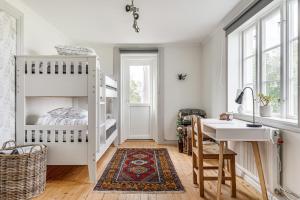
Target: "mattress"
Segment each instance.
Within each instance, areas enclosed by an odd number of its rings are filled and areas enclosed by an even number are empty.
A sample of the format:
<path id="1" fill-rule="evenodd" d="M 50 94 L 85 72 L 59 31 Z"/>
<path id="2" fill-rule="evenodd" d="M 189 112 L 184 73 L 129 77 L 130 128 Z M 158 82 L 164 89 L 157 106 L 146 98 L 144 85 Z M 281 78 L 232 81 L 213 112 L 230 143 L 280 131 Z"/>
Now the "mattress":
<path id="1" fill-rule="evenodd" d="M 116 119 L 107 119 L 105 122 L 105 126 L 106 130 L 110 129 L 112 126 L 116 124 Z"/>
<path id="2" fill-rule="evenodd" d="M 105 123 L 106 133 L 106 139 L 108 139 L 114 132 L 117 128 L 116 121 L 115 119 L 107 119 Z"/>

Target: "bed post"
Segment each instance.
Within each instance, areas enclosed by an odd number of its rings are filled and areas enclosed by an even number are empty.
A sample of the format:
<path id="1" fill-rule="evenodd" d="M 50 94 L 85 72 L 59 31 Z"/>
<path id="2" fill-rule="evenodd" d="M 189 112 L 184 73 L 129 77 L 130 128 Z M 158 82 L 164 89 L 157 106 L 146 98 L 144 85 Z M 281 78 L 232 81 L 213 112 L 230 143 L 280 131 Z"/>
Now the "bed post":
<path id="1" fill-rule="evenodd" d="M 25 135 L 24 131 L 25 119 L 24 115 L 25 103 L 25 99 L 24 92 L 25 94 L 24 87 L 25 89 L 24 83 L 25 85 L 24 76 L 25 70 L 24 63 L 25 65 L 24 58 L 22 57 L 17 56 L 16 59 L 16 107 L 16 134 L 15 132 L 16 140 L 17 144 L 24 144 L 25 142 Z"/>
<path id="2" fill-rule="evenodd" d="M 96 183 L 97 179 L 97 175 L 96 170 L 97 170 L 96 163 L 96 140 L 97 142 L 96 134 L 98 133 L 97 120 L 97 106 L 98 108 L 97 99 L 97 92 L 98 86 L 97 82 L 98 82 L 96 62 L 96 57 L 94 56 L 92 57 L 88 57 L 88 165 L 90 182 L 95 183 Z"/>

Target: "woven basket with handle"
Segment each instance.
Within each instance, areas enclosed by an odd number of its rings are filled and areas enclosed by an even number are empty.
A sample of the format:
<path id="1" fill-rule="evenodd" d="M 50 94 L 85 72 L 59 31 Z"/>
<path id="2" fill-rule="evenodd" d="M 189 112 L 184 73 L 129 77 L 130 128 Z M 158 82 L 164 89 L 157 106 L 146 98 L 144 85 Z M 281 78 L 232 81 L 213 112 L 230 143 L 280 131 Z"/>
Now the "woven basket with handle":
<path id="1" fill-rule="evenodd" d="M 18 200 L 29 199 L 39 195 L 45 190 L 46 180 L 46 171 L 47 167 L 46 163 L 47 159 L 47 147 L 43 145 L 20 145 L 16 146 L 14 141 L 5 142 L 2 149 L 5 150 L 21 149 L 25 147 L 31 147 L 29 153 L 23 153 L 12 155 L 0 154 L 0 194 L 1 200 Z M 8 148 L 9 144 L 13 144 L 13 147 L 9 147 Z"/>

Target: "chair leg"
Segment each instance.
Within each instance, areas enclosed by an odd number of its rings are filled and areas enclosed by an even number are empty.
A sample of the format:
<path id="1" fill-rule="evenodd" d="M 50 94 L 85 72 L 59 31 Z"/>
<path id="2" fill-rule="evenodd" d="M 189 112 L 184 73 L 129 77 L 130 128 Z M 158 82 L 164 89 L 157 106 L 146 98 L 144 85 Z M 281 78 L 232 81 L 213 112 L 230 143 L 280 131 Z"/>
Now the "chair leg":
<path id="1" fill-rule="evenodd" d="M 226 167 L 228 172 L 231 173 L 230 166 L 230 160 L 226 160 Z"/>
<path id="2" fill-rule="evenodd" d="M 198 161 L 198 168 L 199 180 L 199 184 L 200 196 L 203 197 L 204 197 L 204 175 L 203 162 L 203 158 L 200 154 Z"/>
<path id="3" fill-rule="evenodd" d="M 193 172 L 192 170 L 193 176 L 193 182 L 196 186 L 197 182 L 197 175 L 194 170 L 195 168 L 196 170 L 197 165 L 196 164 L 197 158 L 195 154 L 193 152 L 192 154 L 193 168 L 192 167 Z"/>
<path id="4" fill-rule="evenodd" d="M 225 184 L 225 159 L 223 162 L 223 166 L 222 177 L 222 184 Z"/>
<path id="5" fill-rule="evenodd" d="M 232 156 L 231 160 L 230 158 L 230 165 L 231 181 L 231 196 L 235 198 L 236 196 L 236 177 L 235 162 L 235 156 Z"/>

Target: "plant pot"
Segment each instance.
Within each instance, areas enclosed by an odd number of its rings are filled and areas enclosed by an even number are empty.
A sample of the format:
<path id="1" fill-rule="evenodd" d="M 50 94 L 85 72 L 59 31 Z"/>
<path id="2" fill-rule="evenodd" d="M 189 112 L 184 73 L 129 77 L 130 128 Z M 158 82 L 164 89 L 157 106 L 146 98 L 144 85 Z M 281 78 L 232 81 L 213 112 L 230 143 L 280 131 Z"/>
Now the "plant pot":
<path id="1" fill-rule="evenodd" d="M 183 142 L 182 141 L 178 141 L 178 147 L 179 153 L 183 153 Z"/>
<path id="2" fill-rule="evenodd" d="M 263 117 L 271 117 L 272 111 L 272 107 L 269 105 L 265 106 L 260 106 L 260 116 Z"/>

